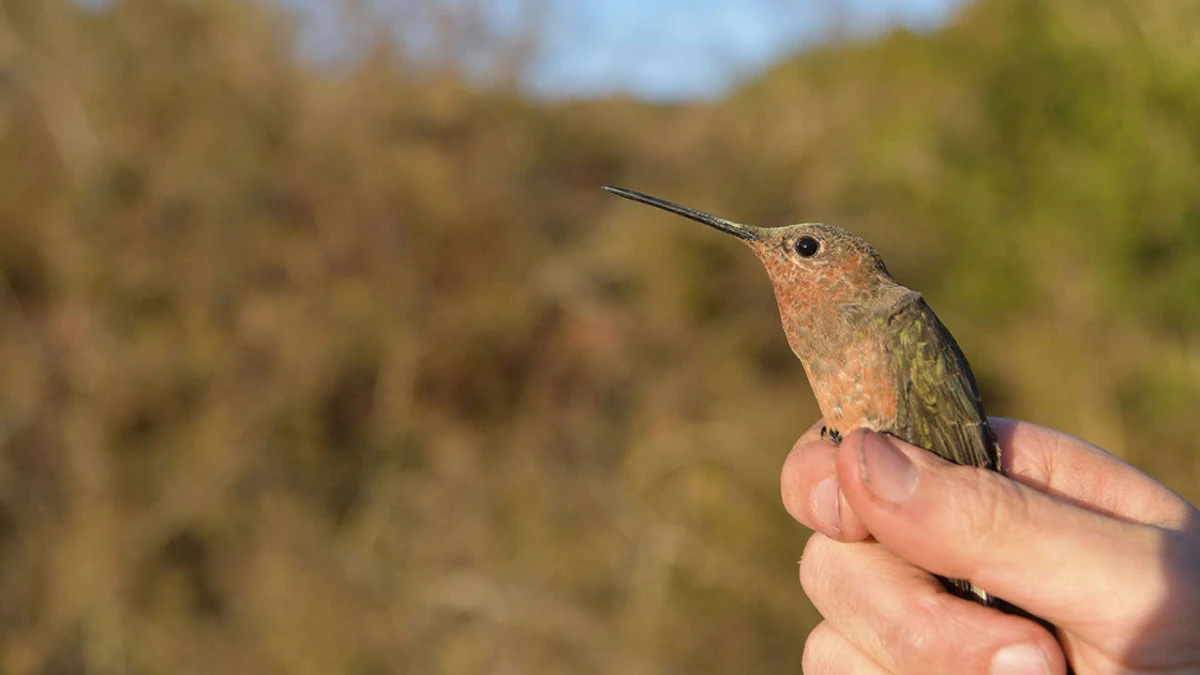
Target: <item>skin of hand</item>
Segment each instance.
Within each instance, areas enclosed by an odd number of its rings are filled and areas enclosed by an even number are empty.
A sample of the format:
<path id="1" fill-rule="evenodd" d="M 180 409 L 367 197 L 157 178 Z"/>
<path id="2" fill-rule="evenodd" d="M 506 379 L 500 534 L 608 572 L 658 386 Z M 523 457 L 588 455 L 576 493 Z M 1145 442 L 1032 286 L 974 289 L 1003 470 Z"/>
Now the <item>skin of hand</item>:
<path id="1" fill-rule="evenodd" d="M 1065 673 L 1068 661 L 1078 675 L 1129 673 L 1200 673 L 1200 512 L 1180 496 L 1114 456 L 1074 437 L 1024 422 L 992 418 L 999 439 L 1005 476 L 981 469 L 954 465 L 890 436 L 859 430 L 847 434 L 839 446 L 820 438 L 820 421 L 800 438 L 785 461 L 780 483 L 784 505 L 795 519 L 814 530 L 800 562 L 801 585 L 824 619 L 808 636 L 802 666 L 807 675 L 827 673 Z M 1058 638 L 1036 623 L 951 596 L 930 573 L 969 579 L 989 592 L 1055 624 Z"/>

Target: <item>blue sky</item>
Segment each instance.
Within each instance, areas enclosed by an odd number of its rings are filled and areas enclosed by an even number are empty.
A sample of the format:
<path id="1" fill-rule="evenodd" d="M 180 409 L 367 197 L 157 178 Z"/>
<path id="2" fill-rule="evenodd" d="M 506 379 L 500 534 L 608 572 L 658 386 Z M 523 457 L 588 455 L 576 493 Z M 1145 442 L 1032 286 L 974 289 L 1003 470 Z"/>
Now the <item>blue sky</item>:
<path id="1" fill-rule="evenodd" d="M 760 70 L 780 57 L 812 45 L 832 31 L 865 33 L 897 23 L 920 29 L 934 27 L 946 20 L 961 2 L 954 0 L 709 0 L 579 0 L 563 3 L 549 20 L 553 26 L 548 43 L 536 65 L 530 83 L 536 92 L 553 96 L 627 92 L 652 100 L 717 96 L 741 76 Z"/>
<path id="2" fill-rule="evenodd" d="M 962 0 L 477 0 L 365 0 L 404 17 L 394 21 L 410 47 L 426 38 L 425 22 L 416 16 L 423 12 L 426 20 L 438 8 L 453 12 L 462 7 L 482 7 L 502 33 L 521 7 L 537 7 L 537 28 L 544 41 L 534 57 L 527 84 L 534 93 L 551 98 L 625 93 L 652 100 L 706 98 L 720 95 L 742 76 L 753 73 L 783 56 L 813 45 L 834 32 L 864 34 L 898 23 L 918 29 L 935 27 L 947 19 Z M 321 24 L 334 18 L 339 3 L 328 0 L 280 0 L 308 16 L 307 47 L 318 53 L 329 50 L 321 36 L 331 35 Z"/>

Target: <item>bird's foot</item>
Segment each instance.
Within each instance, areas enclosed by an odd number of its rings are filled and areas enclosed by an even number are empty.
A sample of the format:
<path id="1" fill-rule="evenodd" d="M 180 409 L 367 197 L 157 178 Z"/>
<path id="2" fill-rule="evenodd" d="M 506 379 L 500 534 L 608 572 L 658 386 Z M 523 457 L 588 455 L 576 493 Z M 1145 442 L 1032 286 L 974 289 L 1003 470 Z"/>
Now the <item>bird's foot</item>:
<path id="1" fill-rule="evenodd" d="M 829 440 L 836 444 L 840 444 L 842 440 L 842 435 L 838 431 L 822 426 L 820 433 L 821 440 Z"/>

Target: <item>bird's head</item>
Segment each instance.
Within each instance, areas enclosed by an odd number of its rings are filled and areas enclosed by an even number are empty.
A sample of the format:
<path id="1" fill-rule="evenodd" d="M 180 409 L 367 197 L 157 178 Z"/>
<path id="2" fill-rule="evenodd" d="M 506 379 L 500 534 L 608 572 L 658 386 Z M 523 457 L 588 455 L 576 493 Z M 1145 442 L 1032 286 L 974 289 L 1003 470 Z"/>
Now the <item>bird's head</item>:
<path id="1" fill-rule="evenodd" d="M 766 268 L 786 323 L 789 313 L 814 314 L 852 312 L 856 306 L 871 307 L 876 296 L 885 295 L 896 286 L 881 257 L 867 241 L 840 227 L 817 223 L 806 223 L 777 227 L 761 227 L 734 222 L 705 212 L 623 188 L 605 186 L 606 190 L 623 197 L 668 211 L 705 224 L 740 239 L 752 249 Z"/>

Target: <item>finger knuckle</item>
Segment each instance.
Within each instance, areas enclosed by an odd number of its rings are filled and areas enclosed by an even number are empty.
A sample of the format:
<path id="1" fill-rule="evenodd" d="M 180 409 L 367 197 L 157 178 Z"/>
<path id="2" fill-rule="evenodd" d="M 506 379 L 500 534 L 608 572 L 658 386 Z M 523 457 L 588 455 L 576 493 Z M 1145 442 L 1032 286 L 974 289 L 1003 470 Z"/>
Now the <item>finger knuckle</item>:
<path id="1" fill-rule="evenodd" d="M 980 469 L 969 469 L 971 488 L 963 490 L 964 500 L 957 520 L 960 530 L 956 533 L 957 541 L 968 547 L 974 552 L 985 553 L 1004 543 L 1003 539 L 1008 536 L 1009 524 L 1028 518 L 1031 506 L 1029 495 L 1015 483 Z M 966 578 L 977 570 L 963 569 L 954 571 Z M 983 559 L 980 555 L 964 555 L 961 559 L 965 561 Z"/>
<path id="2" fill-rule="evenodd" d="M 802 654 L 802 672 L 808 675 L 816 675 L 841 672 L 838 668 L 839 655 L 841 651 L 841 638 L 826 622 L 822 622 L 811 631 L 806 639 Z"/>
<path id="3" fill-rule="evenodd" d="M 807 542 L 802 555 L 799 568 L 800 581 L 802 589 L 815 603 L 817 597 L 828 580 L 826 572 L 828 555 L 832 541 L 818 533 L 814 533 Z"/>
<path id="4" fill-rule="evenodd" d="M 945 659 L 945 654 L 954 652 L 954 645 L 948 644 L 949 634 L 945 631 L 940 618 L 946 616 L 945 599 L 941 596 L 934 596 L 914 607 L 904 622 L 897 624 L 898 634 L 886 636 L 884 642 L 889 646 L 895 670 L 900 673 L 922 673 L 935 672 L 934 667 Z"/>
<path id="5" fill-rule="evenodd" d="M 941 601 L 932 599 L 909 607 L 902 620 L 877 622 L 867 625 L 861 622 L 848 633 L 853 642 L 848 642 L 830 626 L 820 632 L 814 631 L 805 645 L 804 672 L 848 672 L 841 668 L 850 657 L 845 652 L 852 643 L 867 653 L 889 673 L 923 675 L 933 672 L 951 672 L 949 662 L 962 647 L 954 643 L 952 633 L 948 633 L 941 615 L 945 608 Z"/>

